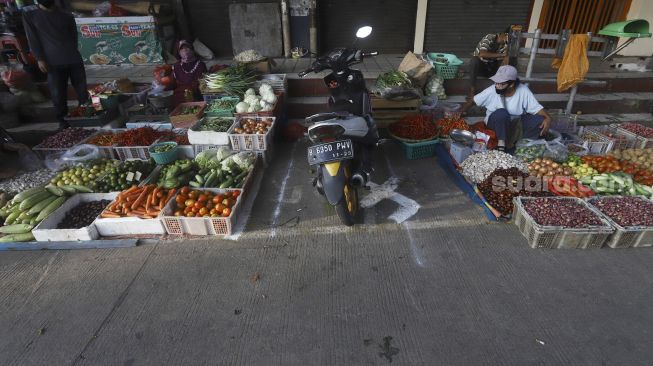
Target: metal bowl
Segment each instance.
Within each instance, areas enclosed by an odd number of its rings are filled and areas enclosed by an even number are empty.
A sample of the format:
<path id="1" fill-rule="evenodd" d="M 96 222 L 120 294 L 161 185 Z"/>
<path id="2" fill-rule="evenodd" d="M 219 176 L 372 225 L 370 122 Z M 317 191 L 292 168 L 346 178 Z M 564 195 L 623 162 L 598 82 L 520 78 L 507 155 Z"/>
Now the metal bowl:
<path id="1" fill-rule="evenodd" d="M 466 130 L 458 129 L 453 129 L 450 133 L 449 135 L 452 140 L 456 142 L 461 143 L 465 145 L 473 145 L 475 140 L 475 135 L 471 132 Z"/>

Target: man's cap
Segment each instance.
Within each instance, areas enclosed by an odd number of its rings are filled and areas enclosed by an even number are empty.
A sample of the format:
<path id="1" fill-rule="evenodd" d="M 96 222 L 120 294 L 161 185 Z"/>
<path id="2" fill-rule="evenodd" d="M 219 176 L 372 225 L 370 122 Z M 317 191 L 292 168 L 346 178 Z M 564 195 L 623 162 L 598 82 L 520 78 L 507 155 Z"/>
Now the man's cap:
<path id="1" fill-rule="evenodd" d="M 496 83 L 504 83 L 508 81 L 515 81 L 518 77 L 518 73 L 516 68 L 510 65 L 506 65 L 499 67 L 495 75 L 489 78 Z"/>

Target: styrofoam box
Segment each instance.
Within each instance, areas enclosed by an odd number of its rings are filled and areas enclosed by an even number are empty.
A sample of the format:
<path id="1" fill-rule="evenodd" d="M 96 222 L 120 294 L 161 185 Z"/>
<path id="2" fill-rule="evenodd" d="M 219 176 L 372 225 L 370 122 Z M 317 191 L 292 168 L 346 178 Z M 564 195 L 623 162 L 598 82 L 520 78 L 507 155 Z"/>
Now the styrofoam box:
<path id="1" fill-rule="evenodd" d="M 67 201 L 44 220 L 32 231 L 36 241 L 73 241 L 96 240 L 99 236 L 95 223 L 91 223 L 89 226 L 77 229 L 57 229 L 58 224 L 63 220 L 68 212 L 73 209 L 79 204 L 85 202 L 90 202 L 104 200 L 108 200 L 113 201 L 116 197 L 118 193 L 99 193 L 77 194 L 68 199 Z"/>
<path id="2" fill-rule="evenodd" d="M 165 234 L 165 230 L 159 214 L 159 217 L 152 219 L 142 219 L 137 217 L 105 218 L 98 217 L 94 223 L 100 236 L 108 237 L 113 236 L 140 235 L 148 234 L 155 235 L 161 235 Z M 114 199 L 119 194 L 115 193 Z"/>
<path id="3" fill-rule="evenodd" d="M 228 117 L 205 117 L 188 129 L 188 138 L 190 143 L 194 145 L 229 145 L 230 142 L 229 137 L 227 132 L 201 131 L 194 131 L 193 129 L 199 126 L 207 118 L 223 118 L 228 119 L 232 121 L 232 126 L 228 130 L 228 132 L 232 128 L 236 118 Z"/>

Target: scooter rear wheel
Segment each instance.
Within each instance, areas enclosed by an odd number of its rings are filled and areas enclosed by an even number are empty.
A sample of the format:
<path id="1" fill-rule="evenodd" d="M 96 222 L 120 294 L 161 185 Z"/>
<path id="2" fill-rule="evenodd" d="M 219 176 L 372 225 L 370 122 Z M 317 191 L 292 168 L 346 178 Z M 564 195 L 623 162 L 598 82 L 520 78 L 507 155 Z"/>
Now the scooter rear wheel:
<path id="1" fill-rule="evenodd" d="M 359 209 L 358 190 L 349 183 L 343 187 L 343 198 L 335 207 L 337 213 L 342 223 L 347 226 L 351 226 L 355 224 L 358 216 Z"/>

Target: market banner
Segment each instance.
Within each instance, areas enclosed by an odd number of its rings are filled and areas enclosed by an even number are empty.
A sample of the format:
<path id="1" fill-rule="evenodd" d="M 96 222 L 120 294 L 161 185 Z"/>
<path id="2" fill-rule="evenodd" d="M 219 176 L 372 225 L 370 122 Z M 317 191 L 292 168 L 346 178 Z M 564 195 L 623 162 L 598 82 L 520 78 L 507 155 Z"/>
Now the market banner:
<path id="1" fill-rule="evenodd" d="M 131 64 L 135 65 L 152 64 L 163 64 L 162 48 L 157 37 L 155 20 L 152 16 L 147 17 L 114 17 L 92 18 L 76 18 L 77 27 L 79 36 L 79 49 L 85 64 L 90 65 L 108 65 Z"/>

